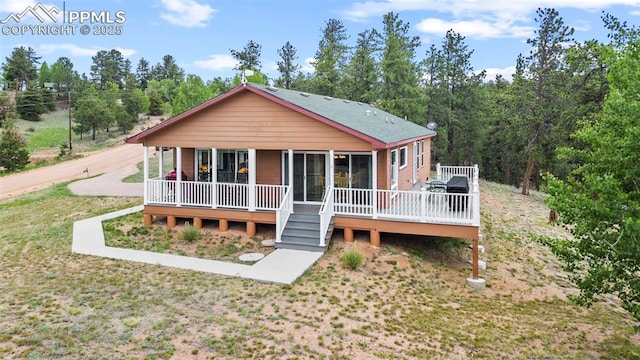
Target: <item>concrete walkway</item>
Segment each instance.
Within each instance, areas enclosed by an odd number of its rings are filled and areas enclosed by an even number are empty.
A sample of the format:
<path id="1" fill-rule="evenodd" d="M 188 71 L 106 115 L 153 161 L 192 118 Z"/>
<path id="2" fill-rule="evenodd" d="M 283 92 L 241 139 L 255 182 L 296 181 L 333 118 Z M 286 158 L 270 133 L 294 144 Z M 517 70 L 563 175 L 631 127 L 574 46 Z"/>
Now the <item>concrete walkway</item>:
<path id="1" fill-rule="evenodd" d="M 319 260 L 323 253 L 283 249 L 277 249 L 261 260 L 252 265 L 247 265 L 168 254 L 137 250 L 111 247 L 106 246 L 101 222 L 144 210 L 142 205 L 87 219 L 74 222 L 73 233 L 72 252 L 82 254 L 144 263 L 237 277 L 281 284 L 291 284 L 309 268 Z"/>

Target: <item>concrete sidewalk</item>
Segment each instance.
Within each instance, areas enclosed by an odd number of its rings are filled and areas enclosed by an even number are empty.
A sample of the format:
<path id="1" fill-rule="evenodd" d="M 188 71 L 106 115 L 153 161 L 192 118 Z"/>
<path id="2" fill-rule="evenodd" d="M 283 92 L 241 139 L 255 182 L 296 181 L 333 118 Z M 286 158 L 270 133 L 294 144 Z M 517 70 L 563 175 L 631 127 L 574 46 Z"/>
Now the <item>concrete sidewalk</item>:
<path id="1" fill-rule="evenodd" d="M 319 260 L 324 253 L 295 250 L 277 249 L 261 260 L 252 265 L 246 265 L 175 255 L 128 249 L 108 247 L 105 244 L 104 234 L 102 228 L 102 221 L 111 219 L 141 211 L 143 206 L 134 207 L 87 219 L 74 222 L 73 233 L 72 252 L 82 254 L 170 267 L 238 277 L 266 282 L 282 284 L 291 284 L 307 270 Z"/>

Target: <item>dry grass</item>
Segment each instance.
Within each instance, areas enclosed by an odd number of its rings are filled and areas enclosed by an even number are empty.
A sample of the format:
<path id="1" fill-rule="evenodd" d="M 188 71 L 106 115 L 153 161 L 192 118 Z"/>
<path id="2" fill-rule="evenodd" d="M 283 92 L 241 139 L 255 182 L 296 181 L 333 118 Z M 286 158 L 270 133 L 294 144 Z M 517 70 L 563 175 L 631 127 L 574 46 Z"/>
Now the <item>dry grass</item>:
<path id="1" fill-rule="evenodd" d="M 380 249 L 370 248 L 363 234 L 357 234 L 354 244 L 344 244 L 338 231 L 327 254 L 291 287 L 148 265 L 71 254 L 70 249 L 73 221 L 137 204 L 138 199 L 72 197 L 61 185 L 10 201 L 0 202 L 0 322 L 0 358 L 92 359 L 105 358 L 192 359 L 394 359 L 507 358 L 538 359 L 639 358 L 639 337 L 632 332 L 633 321 L 610 297 L 588 309 L 574 305 L 565 298 L 575 290 L 548 251 L 528 239 L 529 232 L 564 233 L 546 224 L 546 211 L 538 194 L 525 199 L 512 188 L 483 183 L 483 222 L 488 269 L 482 273 L 490 287 L 475 291 L 464 284 L 469 271 L 467 243 L 461 240 L 385 236 Z M 352 249 L 365 255 L 365 263 L 356 271 L 347 271 L 340 263 L 341 254 Z M 148 230 L 156 231 L 167 232 L 161 225 Z"/>

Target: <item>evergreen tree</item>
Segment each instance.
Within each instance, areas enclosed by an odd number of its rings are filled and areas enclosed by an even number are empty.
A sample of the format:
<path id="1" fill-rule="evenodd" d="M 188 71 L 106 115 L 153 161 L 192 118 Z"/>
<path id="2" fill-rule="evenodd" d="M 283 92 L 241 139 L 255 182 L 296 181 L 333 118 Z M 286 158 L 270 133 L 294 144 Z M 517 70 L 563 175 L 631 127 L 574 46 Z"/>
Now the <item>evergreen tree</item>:
<path id="1" fill-rule="evenodd" d="M 9 93 L 7 92 L 0 91 L 0 127 L 9 119 L 14 115 L 14 111 L 15 105 L 13 100 Z"/>
<path id="2" fill-rule="evenodd" d="M 51 80 L 54 84 L 54 89 L 59 92 L 65 91 L 69 91 L 74 89 L 74 84 L 79 78 L 78 74 L 73 71 L 73 64 L 69 58 L 64 57 L 60 57 L 51 67 Z"/>
<path id="3" fill-rule="evenodd" d="M 24 168 L 28 164 L 29 158 L 29 154 L 26 148 L 27 143 L 26 140 L 19 130 L 14 124 L 12 120 L 6 120 L 3 125 L 2 130 L 2 135 L 0 138 L 0 167 L 1 167 L 10 172 Z"/>
<path id="4" fill-rule="evenodd" d="M 47 112 L 47 108 L 44 102 L 43 93 L 40 89 L 34 86 L 29 86 L 26 91 L 19 93 L 16 103 L 17 112 L 22 119 L 30 121 L 41 121 L 40 115 Z"/>
<path id="5" fill-rule="evenodd" d="M 556 9 L 538 9 L 536 21 L 540 26 L 536 32 L 536 37 L 526 40 L 533 48 L 527 58 L 528 68 L 528 75 L 535 81 L 534 96 L 535 101 L 532 110 L 531 120 L 528 125 L 528 143 L 526 149 L 527 163 L 523 180 L 522 194 L 528 195 L 532 179 L 537 182 L 539 177 L 533 172 L 536 168 L 536 162 L 546 162 L 545 154 L 549 155 L 550 151 L 545 149 L 546 144 L 550 141 L 550 132 L 560 115 L 559 110 L 564 97 L 566 96 L 565 80 L 561 75 L 564 64 L 565 46 L 571 42 L 574 29 L 566 26 Z"/>
<path id="6" fill-rule="evenodd" d="M 27 87 L 28 83 L 37 79 L 38 75 L 36 65 L 39 63 L 40 57 L 36 55 L 35 50 L 30 47 L 26 48 L 22 46 L 14 49 L 10 57 L 6 57 L 3 66 L 5 80 L 9 81 L 9 86 L 14 89 L 17 83 L 18 89 L 23 89 Z"/>
<path id="7" fill-rule="evenodd" d="M 380 107 L 385 110 L 397 116 L 404 117 L 421 125 L 425 125 L 425 100 L 424 95 L 419 86 L 419 68 L 415 61 L 415 53 L 420 44 L 420 39 L 416 36 L 409 36 L 409 23 L 402 22 L 397 14 L 391 12 L 383 16 L 383 30 L 379 37 L 380 46 L 382 50 L 381 71 Z"/>
<path id="8" fill-rule="evenodd" d="M 52 72 L 48 65 L 46 61 L 44 61 L 41 66 L 39 71 L 38 78 L 39 85 L 40 87 L 44 87 L 45 83 L 52 82 L 53 80 Z"/>
<path id="9" fill-rule="evenodd" d="M 99 89 L 104 89 L 106 83 L 111 82 L 117 84 L 120 88 L 124 88 L 124 82 L 127 72 L 125 66 L 125 59 L 121 53 L 117 50 L 113 49 L 109 51 L 102 50 L 92 57 L 93 64 L 91 66 L 91 74 L 93 82 L 97 84 Z"/>
<path id="10" fill-rule="evenodd" d="M 136 74 L 137 86 L 144 91 L 147 87 L 147 85 L 151 77 L 151 71 L 149 63 L 144 57 L 140 59 L 136 69 Z"/>
<path id="11" fill-rule="evenodd" d="M 340 87 L 343 71 L 346 65 L 348 58 L 349 47 L 346 43 L 348 37 L 346 29 L 340 20 L 330 19 L 325 24 L 325 26 L 322 30 L 322 37 L 315 55 L 315 60 L 313 64 L 315 68 L 315 72 L 312 76 L 308 85 L 313 93 L 335 97 L 344 97 L 344 94 Z"/>
<path id="12" fill-rule="evenodd" d="M 169 54 L 167 54 L 162 57 L 162 62 L 157 64 L 151 69 L 150 74 L 150 79 L 160 81 L 165 80 L 169 80 L 173 83 L 174 87 L 184 80 L 184 70 L 178 66 L 174 57 Z"/>
<path id="13" fill-rule="evenodd" d="M 480 120 L 483 115 L 483 106 L 482 94 L 480 90 L 484 76 L 484 71 L 475 76 L 470 60 L 473 53 L 464 42 L 464 37 L 450 29 L 443 40 L 441 49 L 431 46 L 423 63 L 427 73 L 426 91 L 430 101 L 426 112 L 428 121 L 434 121 L 439 124 L 439 135 L 436 141 L 438 158 L 444 156 L 448 164 L 475 164 L 478 160 Z"/>
<path id="14" fill-rule="evenodd" d="M 84 92 L 80 98 L 75 102 L 75 110 L 73 114 L 76 125 L 73 127 L 73 131 L 77 134 L 91 133 L 92 140 L 96 140 L 97 130 L 103 128 L 107 128 L 114 120 L 114 112 L 110 108 L 107 100 L 98 90 L 95 84 L 91 84 Z"/>
<path id="15" fill-rule="evenodd" d="M 252 40 L 250 40 L 241 51 L 230 49 L 231 54 L 234 59 L 238 62 L 234 70 L 261 70 L 261 63 L 260 58 L 261 56 L 262 46 Z"/>
<path id="16" fill-rule="evenodd" d="M 278 70 L 281 76 L 275 82 L 277 87 L 281 87 L 289 90 L 293 84 L 296 74 L 302 67 L 300 64 L 296 63 L 298 57 L 296 54 L 296 49 L 288 40 L 285 45 L 280 49 L 276 50 L 281 59 L 281 60 L 277 62 Z"/>
<path id="17" fill-rule="evenodd" d="M 350 60 L 344 72 L 343 88 L 346 98 L 356 101 L 367 103 L 374 103 L 378 98 L 379 91 L 378 86 L 379 70 L 375 55 L 379 52 L 376 43 L 377 32 L 370 30 L 359 33 L 353 55 Z"/>

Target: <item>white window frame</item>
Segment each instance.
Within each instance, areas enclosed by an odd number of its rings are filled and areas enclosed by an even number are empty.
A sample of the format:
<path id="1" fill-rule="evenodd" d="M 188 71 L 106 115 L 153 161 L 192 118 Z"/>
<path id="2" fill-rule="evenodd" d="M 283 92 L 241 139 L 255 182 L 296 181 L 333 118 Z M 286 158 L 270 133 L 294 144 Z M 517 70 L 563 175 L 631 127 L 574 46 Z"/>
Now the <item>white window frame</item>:
<path id="1" fill-rule="evenodd" d="M 393 190 L 398 188 L 398 160 L 399 162 L 398 155 L 398 149 L 393 149 L 390 153 L 390 180 L 391 186 L 389 187 Z"/>
<path id="2" fill-rule="evenodd" d="M 408 146 L 404 146 L 399 149 L 398 158 L 399 165 L 399 169 L 403 169 L 407 167 L 409 162 L 408 161 Z M 404 165 L 403 162 L 403 158 L 402 154 L 404 153 Z"/>

